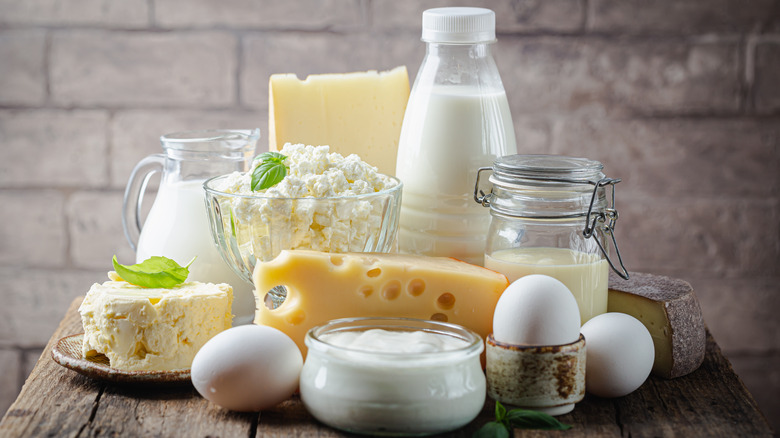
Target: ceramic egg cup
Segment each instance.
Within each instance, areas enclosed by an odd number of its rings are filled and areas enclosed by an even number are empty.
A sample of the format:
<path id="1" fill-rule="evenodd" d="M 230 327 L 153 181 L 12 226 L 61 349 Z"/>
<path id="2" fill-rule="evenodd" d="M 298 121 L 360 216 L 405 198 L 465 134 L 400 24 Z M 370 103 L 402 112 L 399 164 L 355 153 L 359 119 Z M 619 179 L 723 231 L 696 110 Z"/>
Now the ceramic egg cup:
<path id="1" fill-rule="evenodd" d="M 486 371 L 488 395 L 503 404 L 542 412 L 552 415 L 563 415 L 573 410 L 574 404 L 582 400 L 585 395 L 586 350 L 584 337 L 580 335 L 577 341 L 569 344 L 537 346 L 515 345 L 497 342 L 492 334 L 487 337 L 486 348 Z"/>

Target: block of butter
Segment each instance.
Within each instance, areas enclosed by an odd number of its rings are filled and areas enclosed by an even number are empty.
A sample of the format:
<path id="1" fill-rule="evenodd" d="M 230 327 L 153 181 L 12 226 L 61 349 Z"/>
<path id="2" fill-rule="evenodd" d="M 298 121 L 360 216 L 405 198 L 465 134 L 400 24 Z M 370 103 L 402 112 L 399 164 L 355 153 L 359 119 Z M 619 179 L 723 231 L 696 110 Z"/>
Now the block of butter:
<path id="1" fill-rule="evenodd" d="M 360 253 L 337 254 L 303 250 L 284 250 L 274 260 L 257 264 L 254 273 L 257 301 L 263 304 L 267 292 L 277 286 L 284 286 L 288 292 L 286 298 L 280 306 L 273 310 L 260 303 L 254 322 L 277 328 L 291 337 L 305 354 L 304 336 L 309 329 L 333 319 L 351 317 L 404 317 L 451 322 L 470 328 L 484 338 L 492 331 L 492 317 L 499 297 L 509 283 L 505 276 L 490 270 L 453 259 L 394 254 Z"/>
<path id="2" fill-rule="evenodd" d="M 613 273 L 610 274 L 608 297 L 608 311 L 625 313 L 635 317 L 644 324 L 652 336 L 655 348 L 655 359 L 651 373 L 666 378 L 675 378 L 691 373 L 699 367 L 704 359 L 706 343 L 705 327 L 699 303 L 690 284 L 685 281 L 664 276 L 631 272 L 629 280 L 624 280 Z"/>
<path id="3" fill-rule="evenodd" d="M 99 353 L 107 356 L 112 368 L 131 371 L 172 370 L 189 368 L 196 353 L 207 341 L 218 333 L 231 327 L 232 316 L 231 311 L 233 294 L 231 285 L 194 282 L 183 283 L 168 289 L 144 288 L 122 281 L 112 272 L 109 277 L 120 281 L 108 281 L 91 287 L 79 309 L 84 330 L 83 354 L 85 358 Z"/>
<path id="4" fill-rule="evenodd" d="M 392 176 L 395 172 L 396 154 L 405 110 L 410 91 L 407 67 L 401 66 L 389 71 L 382 72 L 372 71 L 341 74 L 326 74 L 310 75 L 304 80 L 299 80 L 295 74 L 273 74 L 269 81 L 269 151 L 279 151 L 285 143 L 330 146 L 330 151 L 344 155 L 357 154 L 365 161 L 377 166 L 380 173 Z"/>

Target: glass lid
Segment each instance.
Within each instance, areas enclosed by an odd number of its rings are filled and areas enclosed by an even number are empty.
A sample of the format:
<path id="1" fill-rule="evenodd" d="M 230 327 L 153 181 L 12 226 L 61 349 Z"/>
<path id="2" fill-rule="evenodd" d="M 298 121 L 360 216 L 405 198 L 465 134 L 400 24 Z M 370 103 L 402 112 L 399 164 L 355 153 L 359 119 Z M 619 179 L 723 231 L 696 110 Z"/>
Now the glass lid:
<path id="1" fill-rule="evenodd" d="M 507 183 L 511 183 L 518 179 L 525 179 L 554 182 L 570 182 L 574 183 L 591 181 L 595 182 L 604 177 L 602 172 L 603 164 L 597 161 L 589 159 L 556 155 L 517 155 L 502 156 L 494 161 L 492 179 Z"/>

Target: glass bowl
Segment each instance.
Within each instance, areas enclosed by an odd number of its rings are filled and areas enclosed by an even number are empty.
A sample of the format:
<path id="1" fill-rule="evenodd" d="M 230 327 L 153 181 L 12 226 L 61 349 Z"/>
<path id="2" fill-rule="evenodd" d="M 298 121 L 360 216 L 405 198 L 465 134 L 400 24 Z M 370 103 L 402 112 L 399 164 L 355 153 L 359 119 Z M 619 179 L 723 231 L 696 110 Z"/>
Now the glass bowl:
<path id="1" fill-rule="evenodd" d="M 205 180 L 206 202 L 212 236 L 223 258 L 242 277 L 252 283 L 252 273 L 257 262 L 270 261 L 285 249 L 307 249 L 328 252 L 389 252 L 393 247 L 398 229 L 402 187 L 401 181 L 393 177 L 387 177 L 396 185 L 374 193 L 334 197 L 319 197 L 285 198 L 227 193 L 216 189 L 229 174 Z"/>
<path id="2" fill-rule="evenodd" d="M 347 432 L 380 436 L 422 436 L 455 430 L 471 422 L 482 411 L 486 396 L 486 379 L 481 366 L 480 355 L 484 348 L 482 338 L 471 330 L 454 324 L 408 318 L 363 317 L 333 320 L 308 331 L 305 340 L 308 350 L 300 378 L 301 399 L 309 412 L 322 423 Z M 347 340 L 365 333 L 370 335 L 378 329 L 402 337 L 393 341 L 381 334 L 372 336 L 361 345 Z M 430 339 L 420 339 L 420 334 L 457 342 L 447 348 L 439 347 Z M 398 348 L 397 342 L 406 342 L 409 348 Z M 334 336 L 342 336 L 340 341 L 335 341 Z"/>

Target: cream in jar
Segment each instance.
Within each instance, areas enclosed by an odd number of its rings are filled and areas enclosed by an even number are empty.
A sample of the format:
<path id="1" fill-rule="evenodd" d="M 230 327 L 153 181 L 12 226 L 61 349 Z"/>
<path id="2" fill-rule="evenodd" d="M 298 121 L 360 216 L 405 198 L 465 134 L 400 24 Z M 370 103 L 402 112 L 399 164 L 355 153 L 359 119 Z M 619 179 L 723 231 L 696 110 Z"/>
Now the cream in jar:
<path id="1" fill-rule="evenodd" d="M 357 433 L 389 435 L 420 435 L 440 433 L 459 428 L 473 420 L 483 408 L 486 392 L 486 382 L 480 361 L 480 354 L 484 348 L 482 340 L 476 333 L 455 324 L 400 318 L 351 318 L 333 321 L 308 331 L 305 341 L 309 349 L 300 379 L 301 399 L 310 413 L 320 421 L 334 428 Z"/>
<path id="2" fill-rule="evenodd" d="M 597 254 L 591 254 L 566 248 L 532 247 L 500 250 L 486 256 L 485 267 L 504 274 L 512 282 L 527 275 L 536 274 L 548 275 L 557 279 L 567 286 L 576 299 L 578 306 L 582 323 L 586 322 L 596 316 L 607 312 L 608 283 L 609 269 L 608 262 Z"/>

